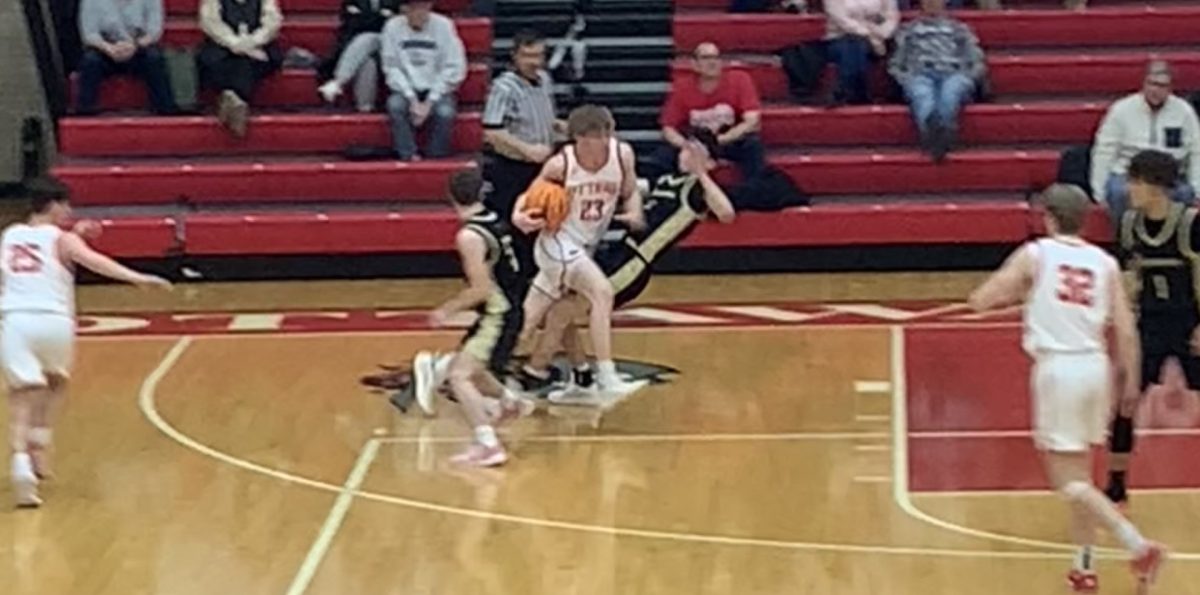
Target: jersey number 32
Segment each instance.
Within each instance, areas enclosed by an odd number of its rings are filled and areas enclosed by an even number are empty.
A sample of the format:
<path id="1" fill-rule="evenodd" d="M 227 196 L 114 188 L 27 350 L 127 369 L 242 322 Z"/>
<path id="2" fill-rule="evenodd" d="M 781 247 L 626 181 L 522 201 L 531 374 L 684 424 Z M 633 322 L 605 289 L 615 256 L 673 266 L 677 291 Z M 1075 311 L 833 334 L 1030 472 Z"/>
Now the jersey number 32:
<path id="1" fill-rule="evenodd" d="M 1061 265 L 1058 269 L 1059 286 L 1056 293 L 1059 300 L 1066 303 L 1083 306 L 1092 306 L 1094 299 L 1095 274 L 1090 269 Z"/>
<path id="2" fill-rule="evenodd" d="M 37 273 L 41 271 L 43 267 L 43 260 L 39 246 L 35 244 L 13 244 L 9 256 L 8 267 L 11 272 L 15 274 L 24 274 Z"/>

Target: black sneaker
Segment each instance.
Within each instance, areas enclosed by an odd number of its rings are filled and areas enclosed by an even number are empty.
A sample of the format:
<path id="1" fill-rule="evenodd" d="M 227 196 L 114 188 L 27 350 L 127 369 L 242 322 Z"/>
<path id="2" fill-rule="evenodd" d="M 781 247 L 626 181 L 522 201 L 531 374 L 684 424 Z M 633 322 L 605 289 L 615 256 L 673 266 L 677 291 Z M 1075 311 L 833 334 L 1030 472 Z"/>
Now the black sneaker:
<path id="1" fill-rule="evenodd" d="M 580 388 L 587 389 L 593 388 L 595 381 L 594 371 L 589 367 L 585 368 L 576 368 L 572 370 L 572 378 L 575 385 Z"/>
<path id="2" fill-rule="evenodd" d="M 522 390 L 527 393 L 540 395 L 562 382 L 562 373 L 558 368 L 554 367 L 549 368 L 545 377 L 538 376 L 530 373 L 526 368 L 522 367 L 517 371 L 516 378 L 520 385 Z"/>

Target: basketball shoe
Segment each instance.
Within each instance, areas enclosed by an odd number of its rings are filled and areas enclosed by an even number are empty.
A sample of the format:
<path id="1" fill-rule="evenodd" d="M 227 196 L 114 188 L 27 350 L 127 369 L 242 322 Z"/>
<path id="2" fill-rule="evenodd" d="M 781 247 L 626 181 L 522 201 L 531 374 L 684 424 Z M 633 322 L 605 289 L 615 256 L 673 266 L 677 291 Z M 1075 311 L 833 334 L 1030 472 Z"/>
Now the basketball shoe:
<path id="1" fill-rule="evenodd" d="M 507 462 L 508 456 L 502 445 L 494 447 L 488 447 L 473 441 L 470 446 L 461 453 L 450 458 L 451 463 L 458 465 L 477 467 L 493 467 L 502 465 Z"/>
<path id="2" fill-rule="evenodd" d="M 1135 558 L 1131 562 L 1131 568 L 1141 584 L 1147 586 L 1154 584 L 1162 564 L 1166 561 L 1167 555 L 1165 547 L 1157 542 L 1148 542 L 1144 550 Z"/>
<path id="3" fill-rule="evenodd" d="M 1074 593 L 1098 593 L 1098 580 L 1097 575 L 1093 572 L 1074 569 L 1070 571 L 1067 577 L 1068 584 Z"/>

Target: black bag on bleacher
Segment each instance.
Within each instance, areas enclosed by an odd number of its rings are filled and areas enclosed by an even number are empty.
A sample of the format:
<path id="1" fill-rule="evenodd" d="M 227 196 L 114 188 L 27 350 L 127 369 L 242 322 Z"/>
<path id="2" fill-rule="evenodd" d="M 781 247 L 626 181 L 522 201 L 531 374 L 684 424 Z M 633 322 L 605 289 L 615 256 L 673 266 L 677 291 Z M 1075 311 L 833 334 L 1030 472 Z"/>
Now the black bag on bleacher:
<path id="1" fill-rule="evenodd" d="M 813 100 L 819 89 L 828 60 L 825 43 L 821 41 L 814 41 L 787 47 L 779 51 L 783 69 L 789 81 L 789 92 L 793 100 L 800 103 L 805 103 Z"/>
<path id="2" fill-rule="evenodd" d="M 1092 191 L 1090 184 L 1091 156 L 1091 145 L 1075 145 L 1064 150 L 1061 155 L 1056 182 L 1074 184 L 1083 189 L 1091 197 Z"/>
<path id="3" fill-rule="evenodd" d="M 811 202 L 810 198 L 802 191 L 786 173 L 774 166 L 767 165 L 757 175 L 745 180 L 728 190 L 727 194 L 736 211 L 755 211 L 766 212 L 779 211 L 789 207 L 808 206 Z"/>

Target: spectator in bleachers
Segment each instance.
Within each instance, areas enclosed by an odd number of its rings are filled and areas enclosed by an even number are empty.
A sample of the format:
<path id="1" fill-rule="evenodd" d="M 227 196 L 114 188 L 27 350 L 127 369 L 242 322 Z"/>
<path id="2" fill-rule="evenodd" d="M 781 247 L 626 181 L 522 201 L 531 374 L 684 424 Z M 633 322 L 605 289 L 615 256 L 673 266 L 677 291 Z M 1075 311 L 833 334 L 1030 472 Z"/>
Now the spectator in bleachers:
<path id="1" fill-rule="evenodd" d="M 489 206 L 505 220 L 509 219 L 518 196 L 525 191 L 541 171 L 542 165 L 553 153 L 556 139 L 560 133 L 565 133 L 565 122 L 556 117 L 553 81 L 545 68 L 545 42 L 537 31 L 526 30 L 517 32 L 512 41 L 512 66 L 492 81 L 482 116 L 484 132 L 484 177 L 493 187 L 488 199 Z"/>
<path id="2" fill-rule="evenodd" d="M 343 0 L 340 15 L 340 22 L 337 40 L 333 54 L 322 66 L 322 74 L 326 81 L 318 90 L 321 96 L 329 103 L 335 103 L 343 93 L 346 85 L 352 83 L 355 107 L 360 112 L 373 112 L 379 91 L 378 82 L 380 67 L 381 32 L 387 20 L 398 14 L 400 0 Z"/>
<path id="3" fill-rule="evenodd" d="M 837 68 L 837 85 L 834 92 L 834 104 L 864 104 L 870 101 L 868 86 L 868 68 L 872 59 L 881 59 L 887 55 L 889 42 L 895 33 L 900 20 L 900 13 L 896 0 L 826 0 L 824 4 L 826 14 L 828 50 L 830 57 Z"/>
<path id="4" fill-rule="evenodd" d="M 742 70 L 724 70 L 719 48 L 714 43 L 706 42 L 698 45 L 694 52 L 694 75 L 682 76 L 674 81 L 660 117 L 664 139 L 668 144 L 655 158 L 656 163 L 665 171 L 676 166 L 678 150 L 688 142 L 686 137 L 691 129 L 706 129 L 716 134 L 719 146 L 718 157 L 735 162 L 745 177 L 749 178 L 759 173 L 764 168 L 764 149 L 758 133 L 760 127 L 761 105 L 758 93 L 750 76 Z"/>
<path id="5" fill-rule="evenodd" d="M 112 74 L 127 73 L 136 75 L 145 82 L 152 110 L 158 114 L 172 114 L 177 112 L 164 58 L 158 44 L 163 32 L 163 0 L 82 0 L 79 9 L 79 31 L 85 47 L 79 66 L 77 110 L 80 114 L 96 114 L 100 87 L 103 79 Z"/>
<path id="6" fill-rule="evenodd" d="M 1142 150 L 1155 149 L 1171 154 L 1181 163 L 1181 177 L 1171 197 L 1178 202 L 1192 202 L 1195 197 L 1195 189 L 1200 182 L 1200 123 L 1191 104 L 1172 93 L 1172 73 L 1168 63 L 1160 59 L 1149 62 L 1142 90 L 1117 101 L 1109 109 L 1097 131 L 1092 151 L 1091 182 L 1094 199 L 1107 205 L 1114 220 L 1118 220 L 1127 207 L 1129 194 L 1126 177 L 1127 168 L 1133 156 Z"/>
<path id="7" fill-rule="evenodd" d="M 957 142 L 958 117 L 962 107 L 971 100 L 986 71 L 985 58 L 971 27 L 947 14 L 944 0 L 922 0 L 922 16 L 902 26 L 897 36 L 897 46 L 889 65 L 889 72 L 903 88 L 920 136 L 922 148 L 939 163 Z"/>
<path id="8" fill-rule="evenodd" d="M 277 0 L 201 0 L 199 11 L 200 26 L 207 36 L 196 57 L 202 86 L 219 90 L 218 119 L 235 137 L 245 137 L 249 116 L 249 102 L 258 83 L 278 70 L 282 62 L 282 53 L 275 41 L 284 21 Z"/>
<path id="9" fill-rule="evenodd" d="M 407 161 L 419 158 L 415 137 L 415 130 L 429 126 L 429 137 L 423 154 L 427 157 L 437 158 L 449 156 L 456 110 L 455 92 L 465 78 L 467 65 L 464 46 L 451 19 L 432 12 L 432 0 L 408 0 L 404 6 L 404 14 L 391 19 L 384 28 L 382 38 L 382 59 L 387 84 L 391 91 L 388 106 L 395 149 L 399 160 Z"/>

